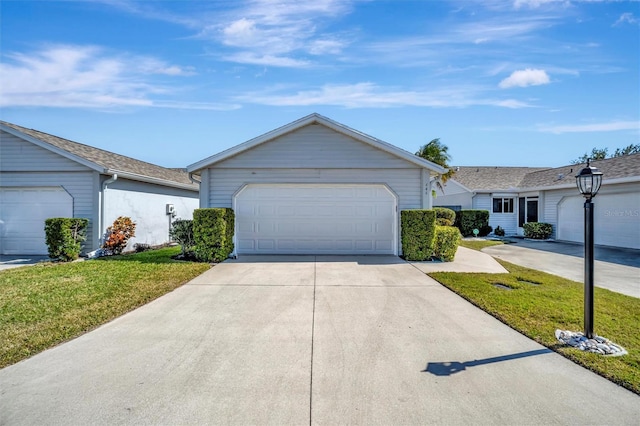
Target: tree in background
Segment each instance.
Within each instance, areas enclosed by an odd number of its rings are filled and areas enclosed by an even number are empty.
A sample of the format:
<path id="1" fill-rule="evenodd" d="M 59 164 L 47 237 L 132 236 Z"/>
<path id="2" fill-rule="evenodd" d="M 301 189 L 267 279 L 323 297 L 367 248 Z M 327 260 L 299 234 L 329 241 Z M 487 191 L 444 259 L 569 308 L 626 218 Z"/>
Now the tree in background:
<path id="1" fill-rule="evenodd" d="M 446 183 L 451 178 L 455 172 L 448 164 L 452 157 L 448 153 L 448 147 L 440 142 L 440 138 L 435 138 L 428 143 L 420 147 L 420 149 L 414 154 L 424 159 L 432 162 L 448 169 L 446 173 L 442 175 L 436 183 L 441 190 L 443 190 L 442 185 Z"/>
<path id="2" fill-rule="evenodd" d="M 608 149 L 606 148 L 599 149 L 594 147 L 590 154 L 586 153 L 577 159 L 572 161 L 571 164 L 582 164 L 587 162 L 587 159 L 596 160 L 602 160 L 607 158 L 611 158 L 640 153 L 640 144 L 631 144 L 626 147 L 622 148 L 617 148 L 613 155 L 608 156 Z"/>

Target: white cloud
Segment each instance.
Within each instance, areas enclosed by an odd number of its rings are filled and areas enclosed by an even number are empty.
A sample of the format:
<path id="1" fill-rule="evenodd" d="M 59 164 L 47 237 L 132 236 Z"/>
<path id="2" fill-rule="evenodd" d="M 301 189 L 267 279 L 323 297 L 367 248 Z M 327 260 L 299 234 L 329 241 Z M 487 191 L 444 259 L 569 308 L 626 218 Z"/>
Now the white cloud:
<path id="1" fill-rule="evenodd" d="M 154 76 L 162 75 L 171 77 L 192 74 L 194 70 L 169 64 L 154 58 L 108 53 L 95 46 L 58 45 L 45 48 L 34 52 L 5 54 L 0 66 L 0 106 L 78 107 L 89 108 L 110 108 L 132 106 L 159 107 L 169 107 L 173 102 L 157 99 L 157 95 L 170 93 L 176 89 L 153 81 Z M 177 108 L 204 108 L 206 104 L 194 104 L 190 107 L 187 102 L 173 104 Z M 227 109 L 235 107 L 209 104 L 208 109 Z"/>
<path id="2" fill-rule="evenodd" d="M 309 61 L 290 58 L 285 56 L 269 55 L 261 55 L 251 52 L 239 52 L 234 54 L 225 56 L 224 59 L 233 62 L 245 64 L 279 67 L 296 68 L 302 68 L 310 65 Z"/>
<path id="3" fill-rule="evenodd" d="M 542 132 L 558 134 L 569 133 L 607 132 L 611 131 L 634 130 L 640 130 L 640 121 L 613 121 L 611 122 L 597 123 L 570 125 L 541 126 L 538 130 Z"/>
<path id="4" fill-rule="evenodd" d="M 502 80 L 499 84 L 500 88 L 522 87 L 550 84 L 550 78 L 544 70 L 526 68 L 528 69 L 514 71 L 510 76 Z"/>
<path id="5" fill-rule="evenodd" d="M 628 13 L 623 13 L 613 25 L 616 26 L 621 25 L 625 23 L 634 24 L 638 23 L 639 21 L 634 15 L 633 13 L 627 12 Z"/>
<path id="6" fill-rule="evenodd" d="M 318 88 L 299 90 L 292 93 L 283 93 L 284 90 L 280 88 L 248 93 L 238 97 L 238 101 L 275 106 L 303 106 L 326 105 L 339 106 L 349 108 L 385 108 L 411 106 L 443 108 L 452 107 L 467 107 L 477 105 L 495 106 L 509 108 L 518 108 L 529 107 L 526 103 L 511 99 L 493 99 L 483 97 L 476 88 L 466 87 L 447 88 L 430 91 L 404 90 L 392 87 L 383 87 L 370 82 L 363 82 L 352 84 L 327 84 Z"/>

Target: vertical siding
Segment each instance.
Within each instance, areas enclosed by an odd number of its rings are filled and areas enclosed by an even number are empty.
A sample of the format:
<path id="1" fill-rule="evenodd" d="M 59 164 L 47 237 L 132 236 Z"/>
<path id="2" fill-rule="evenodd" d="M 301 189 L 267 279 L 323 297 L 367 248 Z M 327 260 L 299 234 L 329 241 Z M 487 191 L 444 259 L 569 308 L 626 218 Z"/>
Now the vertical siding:
<path id="1" fill-rule="evenodd" d="M 87 167 L 31 143 L 6 132 L 0 131 L 0 171 L 4 172 L 11 171 L 82 171 L 87 170 Z"/>
<path id="2" fill-rule="evenodd" d="M 215 168 L 296 168 L 302 165 L 306 168 L 400 168 L 415 167 L 414 165 L 398 157 L 344 135 L 324 126 L 315 124 L 307 126 L 253 148 L 238 155 L 216 164 Z"/>
<path id="3" fill-rule="evenodd" d="M 94 208 L 94 174 L 97 173 L 92 171 L 76 172 L 31 172 L 27 173 L 17 172 L 3 172 L 0 173 L 0 185 L 4 187 L 50 187 L 59 186 L 65 189 L 73 198 L 73 211 L 74 217 L 85 218 L 90 219 L 85 247 L 87 251 L 94 249 L 95 245 L 93 227 L 93 221 L 97 220 L 97 208 Z"/>
<path id="4" fill-rule="evenodd" d="M 491 212 L 492 208 L 492 200 L 490 194 L 477 194 L 473 199 L 472 208 L 480 210 L 487 210 Z"/>

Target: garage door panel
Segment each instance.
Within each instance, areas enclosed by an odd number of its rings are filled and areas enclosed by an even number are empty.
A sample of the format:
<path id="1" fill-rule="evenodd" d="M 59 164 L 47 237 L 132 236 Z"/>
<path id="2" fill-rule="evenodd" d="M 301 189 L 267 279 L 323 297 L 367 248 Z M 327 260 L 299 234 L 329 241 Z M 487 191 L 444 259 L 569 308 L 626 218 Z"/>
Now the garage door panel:
<path id="1" fill-rule="evenodd" d="M 48 251 L 45 241 L 44 224 L 46 219 L 54 217 L 73 217 L 73 199 L 64 189 L 57 187 L 22 187 L 18 188 L 0 188 L 0 254 L 8 254 L 27 255 L 31 254 L 46 255 Z"/>
<path id="2" fill-rule="evenodd" d="M 626 194 L 598 194 L 594 199 L 594 236 L 595 244 L 640 249 L 640 193 L 628 193 Z M 561 240 L 584 242 L 584 198 L 579 196 L 565 198 L 559 205 L 558 212 L 558 224 L 557 237 Z"/>
<path id="3" fill-rule="evenodd" d="M 381 185 L 336 184 L 262 185 L 253 184 L 247 186 L 236 196 L 237 228 L 238 232 L 237 239 L 238 253 L 329 254 L 395 254 L 396 198 L 390 191 Z"/>

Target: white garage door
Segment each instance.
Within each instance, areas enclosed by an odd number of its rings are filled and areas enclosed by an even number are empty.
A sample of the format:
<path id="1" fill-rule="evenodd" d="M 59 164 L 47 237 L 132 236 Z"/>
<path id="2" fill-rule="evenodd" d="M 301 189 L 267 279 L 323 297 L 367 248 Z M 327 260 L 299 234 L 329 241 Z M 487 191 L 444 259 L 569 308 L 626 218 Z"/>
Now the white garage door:
<path id="1" fill-rule="evenodd" d="M 46 255 L 48 251 L 45 241 L 44 223 L 45 219 L 55 217 L 73 217 L 73 201 L 71 196 L 60 187 L 32 188 L 0 188 L 0 254 L 11 255 Z"/>
<path id="2" fill-rule="evenodd" d="M 593 200 L 595 206 L 594 213 L 594 236 L 595 244 L 640 249 L 640 192 L 623 194 L 598 194 Z M 580 196 L 564 198 L 559 206 L 558 215 L 558 239 L 562 240 L 584 242 L 584 198 Z"/>
<path id="3" fill-rule="evenodd" d="M 235 207 L 237 226 L 236 250 L 240 254 L 258 254 L 262 253 L 285 254 L 396 254 L 396 196 L 384 185 L 271 184 L 249 184 L 235 196 Z"/>

